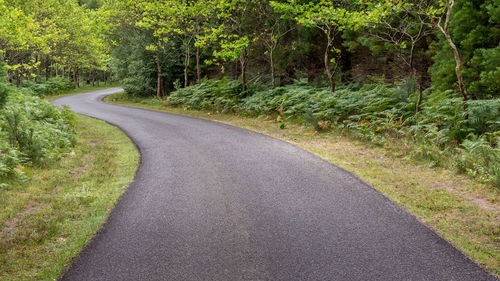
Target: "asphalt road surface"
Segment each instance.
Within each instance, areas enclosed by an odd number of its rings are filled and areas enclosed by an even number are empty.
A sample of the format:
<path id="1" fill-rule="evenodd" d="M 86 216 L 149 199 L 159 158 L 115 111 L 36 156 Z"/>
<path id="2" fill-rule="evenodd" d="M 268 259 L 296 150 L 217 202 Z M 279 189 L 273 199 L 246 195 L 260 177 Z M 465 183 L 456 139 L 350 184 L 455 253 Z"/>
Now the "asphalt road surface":
<path id="1" fill-rule="evenodd" d="M 63 280 L 212 280 L 216 281 L 259 280 L 439 280 L 497 280 L 407 212 L 351 174 L 291 144 L 240 128 L 200 119 L 103 103 L 101 98 L 122 89 L 116 88 L 60 98 L 52 103 L 69 105 L 75 112 L 104 120 L 121 128 L 137 145 L 141 153 L 141 164 L 134 181 L 121 198 L 103 227 L 93 240 L 80 254 L 62 277 Z"/>

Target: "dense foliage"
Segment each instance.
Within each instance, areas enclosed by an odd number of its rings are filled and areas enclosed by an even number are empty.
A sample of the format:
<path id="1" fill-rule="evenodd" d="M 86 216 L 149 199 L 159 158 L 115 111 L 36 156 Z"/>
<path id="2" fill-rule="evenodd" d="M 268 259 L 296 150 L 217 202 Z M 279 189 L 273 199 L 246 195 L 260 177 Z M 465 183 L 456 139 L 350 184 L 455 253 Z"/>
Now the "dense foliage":
<path id="1" fill-rule="evenodd" d="M 402 140 L 414 157 L 429 160 L 431 165 L 452 165 L 461 172 L 466 172 L 486 182 L 492 182 L 500 187 L 500 150 L 498 146 L 500 139 L 500 100 L 474 101 L 469 103 L 468 114 L 470 118 L 464 119 L 461 98 L 454 98 L 452 91 L 434 91 L 428 94 L 420 112 L 416 114 L 414 109 L 418 94 L 415 81 L 409 80 L 397 88 L 387 84 L 351 84 L 339 87 L 333 95 L 328 88 L 313 87 L 305 81 L 297 81 L 293 84 L 271 89 L 257 83 L 251 84 L 246 92 L 242 94 L 240 82 L 234 80 L 204 80 L 201 84 L 177 89 L 167 99 L 168 104 L 192 109 L 225 112 L 234 112 L 259 116 L 277 116 L 282 123 L 288 120 L 298 121 L 314 127 L 317 131 L 335 129 L 350 133 L 358 138 L 379 144 L 396 139 Z M 452 157 L 453 163 L 444 163 Z"/>
<path id="2" fill-rule="evenodd" d="M 68 86 L 68 81 L 52 80 L 46 84 L 32 85 L 26 88 L 14 89 L 0 82 L 0 89 L 4 89 L 8 96 L 7 102 L 0 111 L 0 178 L 23 176 L 22 167 L 28 165 L 41 165 L 57 159 L 70 151 L 76 140 L 72 124 L 73 114 L 69 109 L 60 109 L 36 96 L 63 90 Z"/>
<path id="3" fill-rule="evenodd" d="M 27 1 L 9 0 L 10 1 L 0 0 L 0 61 L 6 63 L 8 70 L 8 81 L 19 86 L 24 79 L 39 82 L 43 79 L 47 80 L 51 77 L 57 76 L 71 78 L 77 87 L 83 79 L 95 81 L 104 78 L 109 59 L 108 50 L 110 44 L 104 39 L 109 25 L 105 23 L 104 10 L 89 8 L 96 4 L 73 0 L 31 0 Z"/>

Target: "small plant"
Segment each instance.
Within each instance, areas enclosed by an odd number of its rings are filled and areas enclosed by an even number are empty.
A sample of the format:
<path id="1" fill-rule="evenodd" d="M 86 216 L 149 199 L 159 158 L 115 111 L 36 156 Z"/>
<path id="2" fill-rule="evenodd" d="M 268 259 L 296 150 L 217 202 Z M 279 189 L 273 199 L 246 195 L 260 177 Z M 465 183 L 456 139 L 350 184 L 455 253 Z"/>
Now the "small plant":
<path id="1" fill-rule="evenodd" d="M 470 135 L 469 138 L 464 141 L 458 149 L 459 155 L 454 160 L 455 166 L 459 172 L 468 174 L 473 177 L 478 179 L 483 182 L 490 182 L 500 188 L 500 149 L 498 148 L 491 147 L 485 136 L 478 137 L 474 135 Z"/>

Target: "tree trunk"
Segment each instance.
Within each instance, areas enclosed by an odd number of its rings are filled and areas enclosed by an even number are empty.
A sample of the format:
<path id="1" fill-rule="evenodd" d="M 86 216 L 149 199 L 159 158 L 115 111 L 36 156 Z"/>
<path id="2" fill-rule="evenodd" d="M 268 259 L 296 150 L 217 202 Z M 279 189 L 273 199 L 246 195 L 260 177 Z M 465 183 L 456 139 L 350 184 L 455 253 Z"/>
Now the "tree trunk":
<path id="1" fill-rule="evenodd" d="M 48 61 L 47 62 L 45 70 L 45 81 L 48 81 L 50 74 L 50 65 Z"/>
<path id="2" fill-rule="evenodd" d="M 420 106 L 422 101 L 423 93 L 422 86 L 419 82 L 418 85 L 418 96 L 416 104 L 416 113 L 419 113 L 420 111 Z"/>
<path id="3" fill-rule="evenodd" d="M 190 61 L 190 53 L 189 44 L 186 44 L 185 58 L 184 63 L 184 86 L 185 88 L 188 87 L 188 69 Z"/>
<path id="4" fill-rule="evenodd" d="M 161 64 L 160 59 L 158 54 L 157 56 L 156 62 L 157 64 L 157 98 L 162 98 L 162 87 L 161 70 Z"/>
<path id="5" fill-rule="evenodd" d="M 95 72 L 93 71 L 89 72 L 91 73 L 92 85 L 92 87 L 95 87 Z"/>
<path id="6" fill-rule="evenodd" d="M 463 107 L 465 111 L 467 111 L 468 105 L 467 106 L 468 97 L 467 90 L 463 80 L 463 78 L 461 70 L 461 59 L 459 54 L 458 49 L 452 40 L 450 35 L 449 32 L 444 34 L 446 35 L 445 36 L 447 41 L 453 52 L 454 57 L 456 64 L 455 70 L 458 82 L 460 92 L 461 92 L 463 100 Z"/>
<path id="7" fill-rule="evenodd" d="M 200 84 L 201 82 L 201 77 L 200 60 L 200 49 L 201 48 L 197 47 L 196 52 L 196 60 L 197 76 L 197 83 Z"/>
<path id="8" fill-rule="evenodd" d="M 19 87 L 20 85 L 20 73 L 18 69 L 16 69 L 16 87 Z"/>
<path id="9" fill-rule="evenodd" d="M 240 58 L 241 73 L 241 77 L 242 91 L 245 91 L 246 89 L 246 58 L 245 60 L 243 53 Z"/>
<path id="10" fill-rule="evenodd" d="M 414 57 L 414 53 L 415 43 L 412 43 L 410 51 L 410 55 L 409 62 L 410 71 L 414 72 L 415 73 L 416 71 L 413 66 Z"/>
<path id="11" fill-rule="evenodd" d="M 454 57 L 456 64 L 455 70 L 458 82 L 459 88 L 463 98 L 463 108 L 465 112 L 465 119 L 468 119 L 468 112 L 467 114 L 468 104 L 467 106 L 468 97 L 467 90 L 462 76 L 461 69 L 461 59 L 458 50 L 451 37 L 449 30 L 449 26 L 451 18 L 452 12 L 453 7 L 455 3 L 455 0 L 451 0 L 451 2 L 447 0 L 445 4 L 447 9 L 446 12 L 446 16 L 445 20 L 444 27 L 440 25 L 441 19 L 437 24 L 438 29 L 442 32 L 446 39 L 453 52 Z"/>
<path id="12" fill-rule="evenodd" d="M 77 80 L 76 73 L 76 69 L 74 69 L 73 74 L 73 82 L 74 82 L 76 87 L 78 88 L 79 86 Z"/>
<path id="13" fill-rule="evenodd" d="M 415 111 L 416 109 L 416 113 L 420 112 L 420 107 L 422 100 L 423 96 L 423 92 L 422 77 L 418 78 L 416 69 L 414 67 L 414 76 L 417 83 L 418 91 L 418 95 L 416 105 Z"/>
<path id="14" fill-rule="evenodd" d="M 272 88 L 274 89 L 276 87 L 275 76 L 275 70 L 273 54 L 274 50 L 272 47 L 270 50 L 270 64 L 271 76 Z"/>
<path id="15" fill-rule="evenodd" d="M 335 90 L 335 82 L 333 78 L 333 75 L 330 68 L 329 53 L 330 43 L 328 43 L 324 54 L 324 58 L 325 70 L 328 80 L 330 87 L 330 91 L 333 93 Z"/>

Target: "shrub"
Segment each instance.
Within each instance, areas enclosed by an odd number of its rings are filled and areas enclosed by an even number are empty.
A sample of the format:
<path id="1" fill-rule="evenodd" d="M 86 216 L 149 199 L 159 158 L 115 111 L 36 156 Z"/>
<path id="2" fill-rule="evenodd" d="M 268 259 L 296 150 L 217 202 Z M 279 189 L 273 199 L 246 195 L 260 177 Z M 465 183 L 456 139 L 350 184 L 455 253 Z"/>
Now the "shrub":
<path id="1" fill-rule="evenodd" d="M 497 148 L 492 147 L 485 136 L 478 137 L 474 135 L 472 135 L 463 142 L 459 148 L 457 148 L 459 154 L 455 159 L 455 166 L 459 172 L 466 173 L 473 177 L 478 179 L 483 182 L 491 182 L 500 188 L 500 148 L 496 147 Z"/>
<path id="2" fill-rule="evenodd" d="M 34 96 L 27 96 L 17 92 L 12 92 L 6 105 L 0 112 L 0 177 L 3 177 L 15 174 L 16 168 L 20 165 L 30 165 L 39 164 L 58 159 L 70 151 L 72 146 L 76 143 L 76 135 L 72 125 L 73 119 L 73 114 L 68 108 L 60 109 L 49 103 Z"/>
<path id="3" fill-rule="evenodd" d="M 0 178 L 5 178 L 13 175 L 15 170 L 19 165 L 21 161 L 20 159 L 19 152 L 15 149 L 10 146 L 6 141 L 0 138 Z"/>
<path id="4" fill-rule="evenodd" d="M 170 95 L 168 99 L 168 102 L 173 105 L 184 106 L 188 106 L 193 109 L 216 110 L 222 112 L 227 112 L 236 108 L 243 95 L 240 83 L 237 81 L 225 79 L 219 80 L 204 80 L 201 84 L 192 86 L 185 88 L 179 88 Z"/>
<path id="5" fill-rule="evenodd" d="M 63 92 L 74 88 L 73 83 L 69 79 L 60 77 L 53 77 L 42 83 L 37 83 L 33 81 L 27 80 L 23 80 L 20 85 L 21 89 L 24 93 L 30 93 L 33 95 L 40 97 L 51 95 L 59 94 Z"/>

